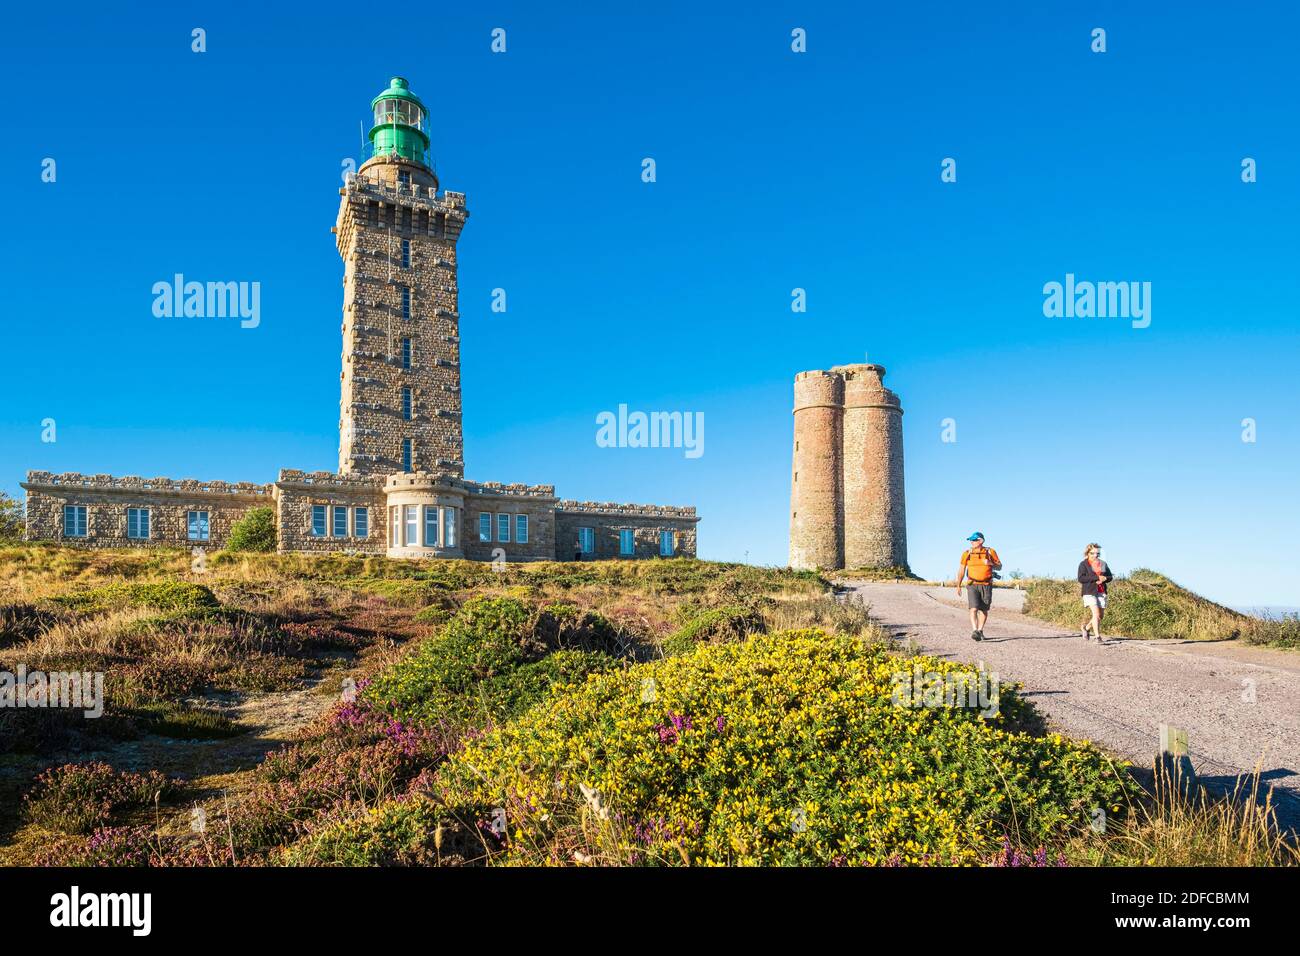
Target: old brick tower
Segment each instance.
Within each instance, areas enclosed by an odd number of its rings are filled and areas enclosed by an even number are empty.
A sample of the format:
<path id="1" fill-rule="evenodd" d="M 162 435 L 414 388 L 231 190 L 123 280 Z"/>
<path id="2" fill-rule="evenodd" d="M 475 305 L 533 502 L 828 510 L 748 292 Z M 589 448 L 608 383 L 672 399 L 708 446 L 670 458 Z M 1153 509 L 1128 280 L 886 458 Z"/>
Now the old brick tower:
<path id="1" fill-rule="evenodd" d="M 799 373 L 795 379 L 794 427 L 789 564 L 797 568 L 906 568 L 907 561 L 901 409 L 898 397 L 883 385 L 884 367 L 873 364 L 856 364 Z"/>
<path id="2" fill-rule="evenodd" d="M 438 197 L 438 181 L 429 163 L 428 111 L 403 78 L 396 78 L 371 103 L 375 122 L 370 131 L 371 155 L 343 190 L 336 227 L 337 247 L 345 265 L 340 420 L 339 473 L 361 475 L 388 475 L 396 472 L 433 471 L 459 477 L 464 475 L 460 372 L 456 244 L 467 217 L 464 193 L 446 192 Z"/>

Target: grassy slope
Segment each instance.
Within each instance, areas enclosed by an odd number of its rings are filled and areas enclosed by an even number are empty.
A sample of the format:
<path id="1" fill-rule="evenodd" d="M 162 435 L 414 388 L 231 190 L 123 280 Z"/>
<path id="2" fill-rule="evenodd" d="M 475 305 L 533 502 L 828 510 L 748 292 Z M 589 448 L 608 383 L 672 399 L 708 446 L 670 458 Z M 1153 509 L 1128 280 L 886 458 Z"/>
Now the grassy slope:
<path id="1" fill-rule="evenodd" d="M 1037 736 L 1032 708 L 1005 688 L 1003 722 L 983 722 L 960 710 L 898 711 L 888 699 L 890 675 L 907 666 L 860 606 L 838 604 L 819 575 L 685 560 L 515 565 L 500 573 L 483 564 L 308 556 L 219 556 L 192 574 L 186 552 L 72 550 L 35 545 L 0 549 L 0 667 L 80 665 L 109 672 L 106 720 L 59 726 L 48 711 L 0 711 L 23 752 L 0 753 L 0 862 L 204 865 L 231 863 L 568 863 L 984 861 L 1001 833 L 1013 839 L 1010 853 L 1047 845 L 1071 858 L 1119 865 L 1150 861 L 1280 862 L 1288 852 L 1265 839 L 1259 819 L 1198 817 L 1180 820 L 1175 853 L 1163 811 L 1132 803 L 1105 839 L 1078 834 L 1085 807 L 1122 797 L 1108 762 L 1092 748 Z M 552 808 L 510 806 L 517 830 L 503 840 L 491 827 L 498 806 L 548 782 L 547 766 L 566 784 Z M 126 772 L 156 770 L 181 781 L 155 807 L 104 797 L 141 789 Z M 234 737 L 190 744 L 194 712 L 226 718 Z M 107 823 L 94 840 L 57 829 L 59 819 Z M 92 756 L 109 764 L 35 780 L 40 771 Z M 207 811 L 208 833 L 191 833 L 190 808 L 197 803 Z M 338 699 L 344 677 L 358 681 L 356 701 Z M 790 828 L 794 811 L 807 813 L 807 830 Z M 953 665 L 921 658 L 924 668 L 942 672 Z M 159 708 L 173 714 L 175 727 L 155 720 Z"/>
<path id="2" fill-rule="evenodd" d="M 1110 584 L 1103 632 L 1141 639 L 1225 640 L 1238 639 L 1280 647 L 1300 647 L 1300 618 L 1265 621 L 1238 613 L 1195 594 L 1156 572 L 1138 568 L 1129 577 L 1117 579 Z M 1023 583 L 1026 589 L 1025 613 L 1064 627 L 1077 629 L 1086 615 L 1080 601 L 1079 586 L 1076 582 L 1047 579 L 1031 579 Z"/>

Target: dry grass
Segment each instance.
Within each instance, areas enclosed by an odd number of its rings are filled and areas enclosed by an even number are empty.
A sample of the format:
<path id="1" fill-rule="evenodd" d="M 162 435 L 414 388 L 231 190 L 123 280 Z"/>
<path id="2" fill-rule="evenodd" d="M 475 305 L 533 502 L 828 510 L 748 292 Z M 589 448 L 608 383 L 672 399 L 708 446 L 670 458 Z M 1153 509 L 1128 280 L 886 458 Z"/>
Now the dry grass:
<path id="1" fill-rule="evenodd" d="M 1300 646 L 1300 620 L 1267 621 L 1241 614 L 1189 591 L 1159 573 L 1145 569 L 1136 569 L 1126 578 L 1118 578 L 1108 586 L 1108 602 L 1103 631 L 1139 639 L 1174 639 L 1205 641 L 1241 639 L 1279 647 Z M 1025 613 L 1076 631 L 1085 615 L 1076 582 L 1048 579 L 1032 579 L 1024 582 L 1026 589 Z"/>
<path id="2" fill-rule="evenodd" d="M 1155 790 L 1148 800 L 1131 808 L 1130 819 L 1109 826 L 1104 836 L 1096 835 L 1077 839 L 1066 851 L 1076 864 L 1099 866 L 1253 867 L 1300 865 L 1300 849 L 1277 829 L 1270 791 L 1262 794 L 1258 771 L 1239 782 L 1233 795 L 1213 799 L 1199 786 L 1191 796 L 1181 792 L 1175 782 L 1157 768 L 1154 778 Z"/>

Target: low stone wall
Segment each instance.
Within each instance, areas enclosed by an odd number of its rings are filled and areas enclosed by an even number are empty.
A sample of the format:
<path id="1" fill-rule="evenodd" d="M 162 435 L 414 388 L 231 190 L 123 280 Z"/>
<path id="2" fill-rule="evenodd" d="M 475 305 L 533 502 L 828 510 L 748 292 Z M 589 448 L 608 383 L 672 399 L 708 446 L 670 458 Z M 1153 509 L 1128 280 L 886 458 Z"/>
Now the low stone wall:
<path id="1" fill-rule="evenodd" d="M 283 469 L 275 486 L 279 552 L 355 552 L 367 554 L 385 554 L 387 539 L 387 508 L 382 477 L 343 475 L 326 472 L 311 472 Z M 312 534 L 312 515 L 314 505 L 326 506 L 326 535 L 320 536 Z M 334 536 L 333 508 L 348 508 L 347 536 Z M 368 508 L 368 532 L 363 538 L 355 535 L 355 509 L 359 507 Z"/>
<path id="2" fill-rule="evenodd" d="M 224 547 L 232 526 L 251 508 L 274 505 L 272 486 L 251 483 L 205 482 L 189 479 L 122 477 L 32 471 L 21 485 L 27 492 L 26 538 L 82 547 L 201 547 L 214 550 Z M 64 535 L 64 506 L 86 507 L 86 537 L 72 537 Z M 127 508 L 148 509 L 148 538 L 127 537 Z M 209 535 L 206 540 L 190 539 L 187 517 L 189 511 L 207 511 Z"/>
<path id="3" fill-rule="evenodd" d="M 593 528 L 594 552 L 581 555 L 581 560 L 651 558 L 660 556 L 660 531 L 674 532 L 674 557 L 696 557 L 697 540 L 695 508 L 663 506 L 623 505 L 611 503 L 565 501 L 558 502 L 556 514 L 556 555 L 558 560 L 574 560 L 578 551 L 579 529 L 585 527 Z M 631 530 L 633 534 L 633 555 L 623 555 L 620 548 L 620 534 L 621 530 Z"/>

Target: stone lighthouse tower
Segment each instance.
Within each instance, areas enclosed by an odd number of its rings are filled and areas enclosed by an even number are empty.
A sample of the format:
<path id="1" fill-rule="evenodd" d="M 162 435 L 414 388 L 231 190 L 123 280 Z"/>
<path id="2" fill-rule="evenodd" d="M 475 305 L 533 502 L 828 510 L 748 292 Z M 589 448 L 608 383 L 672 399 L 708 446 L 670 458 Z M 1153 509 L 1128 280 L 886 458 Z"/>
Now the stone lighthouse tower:
<path id="1" fill-rule="evenodd" d="M 791 567 L 828 569 L 907 567 L 901 405 L 897 396 L 883 386 L 884 367 L 873 364 L 856 364 L 799 373 L 795 380 L 794 437 L 791 502 L 790 559 Z"/>
<path id="2" fill-rule="evenodd" d="M 439 183 L 430 163 L 429 111 L 401 77 L 396 77 L 371 103 L 375 123 L 369 132 L 369 155 L 344 187 L 335 230 L 338 250 L 344 262 L 339 473 L 357 475 L 384 475 L 420 471 L 463 477 L 463 444 L 460 383 L 457 242 L 468 214 L 463 193 L 439 192 Z"/>

